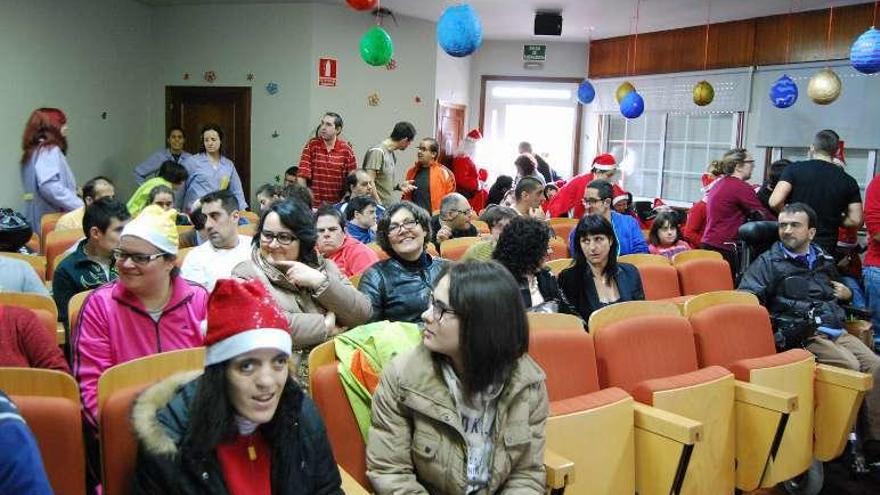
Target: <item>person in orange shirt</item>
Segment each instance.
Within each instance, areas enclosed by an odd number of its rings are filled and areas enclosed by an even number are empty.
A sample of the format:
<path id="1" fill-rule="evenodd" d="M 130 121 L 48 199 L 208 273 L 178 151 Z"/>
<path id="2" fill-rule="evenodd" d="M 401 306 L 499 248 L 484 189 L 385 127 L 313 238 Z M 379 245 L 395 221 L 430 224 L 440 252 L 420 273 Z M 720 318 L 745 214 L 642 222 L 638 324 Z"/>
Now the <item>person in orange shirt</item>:
<path id="1" fill-rule="evenodd" d="M 406 173 L 406 180 L 416 188 L 403 194 L 402 199 L 411 201 L 429 212 L 439 211 L 442 198 L 456 190 L 456 182 L 452 172 L 435 160 L 439 154 L 439 144 L 434 138 L 425 138 L 420 143 L 417 149 L 417 161 Z"/>

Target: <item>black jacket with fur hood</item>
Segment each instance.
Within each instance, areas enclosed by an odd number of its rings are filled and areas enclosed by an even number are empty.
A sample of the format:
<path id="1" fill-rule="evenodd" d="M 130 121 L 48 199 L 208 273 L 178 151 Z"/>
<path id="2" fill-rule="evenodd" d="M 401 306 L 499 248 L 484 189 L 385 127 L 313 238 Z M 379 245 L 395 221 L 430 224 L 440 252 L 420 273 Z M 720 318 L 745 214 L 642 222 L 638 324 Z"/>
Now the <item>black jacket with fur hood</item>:
<path id="1" fill-rule="evenodd" d="M 133 427 L 138 443 L 138 456 L 133 484 L 133 494 L 228 494 L 219 462 L 215 455 L 201 458 L 186 451 L 182 444 L 188 430 L 190 405 L 195 395 L 199 378 L 197 373 L 186 373 L 173 376 L 145 390 L 135 402 L 132 412 Z M 271 479 L 273 495 L 342 494 L 340 476 L 326 434 L 323 422 L 314 404 L 298 386 L 289 384 L 282 397 L 275 415 L 289 414 L 285 421 L 292 425 L 288 428 L 278 428 L 273 437 L 264 432 L 272 453 Z"/>

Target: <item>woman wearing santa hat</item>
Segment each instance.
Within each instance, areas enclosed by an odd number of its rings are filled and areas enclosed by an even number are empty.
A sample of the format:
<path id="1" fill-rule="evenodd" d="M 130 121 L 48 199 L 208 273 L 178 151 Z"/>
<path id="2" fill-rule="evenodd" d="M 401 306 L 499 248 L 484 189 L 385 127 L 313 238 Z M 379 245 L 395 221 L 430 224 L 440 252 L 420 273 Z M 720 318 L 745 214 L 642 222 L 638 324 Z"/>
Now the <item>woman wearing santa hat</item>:
<path id="1" fill-rule="evenodd" d="M 419 493 L 457 494 L 474 493 L 544 493 L 545 472 L 542 463 L 548 407 L 548 399 L 544 373 L 527 354 L 529 328 L 519 288 L 511 274 L 497 262 L 467 261 L 448 265 L 436 279 L 428 308 L 422 314 L 424 331 L 421 345 L 397 357 L 387 365 L 373 399 L 371 427 L 367 444 L 367 473 L 376 494 Z"/>
<path id="2" fill-rule="evenodd" d="M 133 428 L 139 445 L 133 493 L 200 494 L 342 494 L 340 478 L 322 420 L 314 404 L 290 376 L 288 366 L 292 344 L 287 320 L 259 282 L 220 279 L 208 302 L 205 366 L 203 374 L 185 373 L 171 377 L 147 389 L 135 402 L 132 413 Z"/>

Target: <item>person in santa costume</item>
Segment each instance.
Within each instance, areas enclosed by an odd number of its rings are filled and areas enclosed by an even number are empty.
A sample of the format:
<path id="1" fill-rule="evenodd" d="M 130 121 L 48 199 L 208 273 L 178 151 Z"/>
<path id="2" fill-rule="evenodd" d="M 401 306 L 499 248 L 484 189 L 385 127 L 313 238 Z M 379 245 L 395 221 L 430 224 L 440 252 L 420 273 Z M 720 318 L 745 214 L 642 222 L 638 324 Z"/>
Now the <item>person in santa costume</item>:
<path id="1" fill-rule="evenodd" d="M 140 395 L 133 406 L 132 423 L 138 446 L 133 493 L 200 494 L 342 494 L 340 477 L 321 417 L 314 404 L 290 376 L 288 365 L 292 343 L 287 321 L 260 282 L 220 279 L 208 301 L 205 365 L 203 373 L 190 372 L 173 376 L 149 388 Z"/>
<path id="2" fill-rule="evenodd" d="M 474 128 L 465 137 L 455 155 L 451 164 L 451 170 L 454 175 L 456 187 L 456 191 L 465 197 L 475 212 L 480 212 L 484 206 L 484 202 L 480 205 L 481 194 L 479 194 L 481 188 L 478 170 L 472 158 L 475 152 L 476 143 L 483 138 L 479 129 Z"/>
<path id="3" fill-rule="evenodd" d="M 588 184 L 594 180 L 600 179 L 612 183 L 614 197 L 625 193 L 614 181 L 618 169 L 616 160 L 612 155 L 605 153 L 596 156 L 593 161 L 591 171 L 573 178 L 567 182 L 547 205 L 547 210 L 551 217 L 566 217 L 572 208 L 574 218 L 581 218 L 584 214 L 583 196 Z"/>

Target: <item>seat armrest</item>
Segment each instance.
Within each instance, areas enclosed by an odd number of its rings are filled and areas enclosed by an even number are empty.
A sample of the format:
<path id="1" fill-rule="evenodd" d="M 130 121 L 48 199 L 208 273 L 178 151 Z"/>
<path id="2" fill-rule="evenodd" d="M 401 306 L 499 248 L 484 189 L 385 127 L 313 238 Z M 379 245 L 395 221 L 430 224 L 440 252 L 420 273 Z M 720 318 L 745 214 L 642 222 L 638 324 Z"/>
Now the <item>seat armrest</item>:
<path id="1" fill-rule="evenodd" d="M 873 377 L 869 374 L 859 372 L 831 366 L 823 364 L 818 364 L 816 368 L 816 381 L 864 392 L 870 390 L 873 385 Z"/>
<path id="2" fill-rule="evenodd" d="M 796 411 L 798 406 L 798 399 L 796 394 L 737 380 L 735 383 L 735 400 L 741 402 L 786 414 Z"/>
<path id="3" fill-rule="evenodd" d="M 660 435 L 682 444 L 691 445 L 699 441 L 703 433 L 703 426 L 700 422 L 643 404 L 634 402 L 634 423 L 635 427 Z"/>
<path id="4" fill-rule="evenodd" d="M 546 487 L 550 490 L 556 490 L 563 489 L 568 485 L 574 483 L 575 467 L 573 462 L 566 458 L 550 450 L 545 448 L 544 456 L 543 460 L 546 473 Z"/>
<path id="5" fill-rule="evenodd" d="M 342 466 L 337 465 L 342 482 L 341 487 L 344 493 L 348 495 L 369 495 L 370 492 L 359 484 Z"/>

